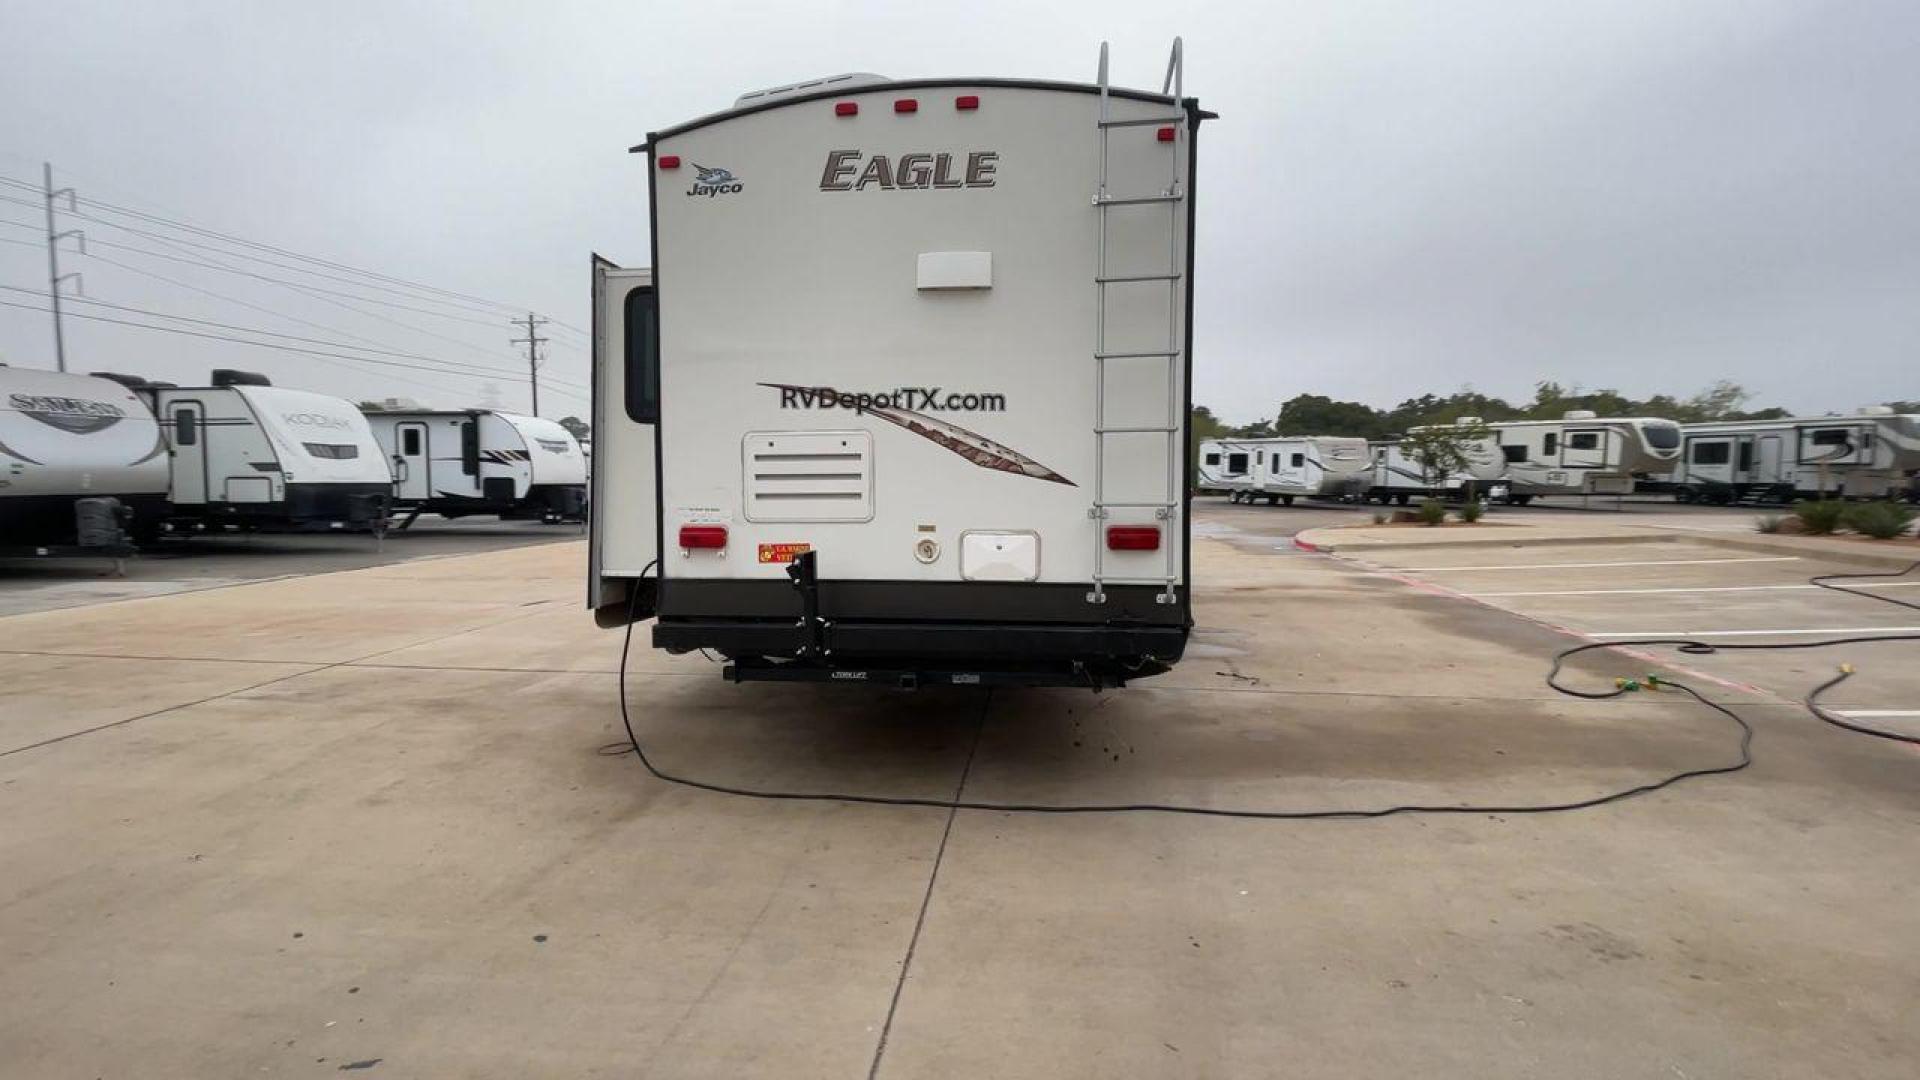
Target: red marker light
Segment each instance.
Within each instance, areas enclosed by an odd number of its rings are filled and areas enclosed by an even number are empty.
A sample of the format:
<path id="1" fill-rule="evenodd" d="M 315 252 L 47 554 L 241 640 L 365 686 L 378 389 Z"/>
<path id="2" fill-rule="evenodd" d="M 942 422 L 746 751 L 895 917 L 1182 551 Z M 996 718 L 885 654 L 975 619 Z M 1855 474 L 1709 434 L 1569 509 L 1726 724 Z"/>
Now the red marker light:
<path id="1" fill-rule="evenodd" d="M 843 117 L 857 115 L 858 111 L 858 103 L 850 101 L 836 102 L 835 109 L 835 115 Z"/>
<path id="2" fill-rule="evenodd" d="M 1108 549 L 1116 551 L 1154 551 L 1160 548 L 1161 532 L 1157 526 L 1135 526 L 1117 525 L 1108 527 L 1106 534 Z"/>
<path id="3" fill-rule="evenodd" d="M 712 525 L 682 525 L 678 533 L 679 546 L 685 549 L 723 549 L 726 545 L 728 533 L 726 526 Z"/>
<path id="4" fill-rule="evenodd" d="M 658 160 L 658 164 L 661 169 L 666 170 L 676 169 L 680 167 L 681 163 L 681 158 L 677 155 L 663 155 Z"/>
<path id="5" fill-rule="evenodd" d="M 916 113 L 918 106 L 917 99 L 899 99 L 894 101 L 894 111 L 897 113 Z"/>
<path id="6" fill-rule="evenodd" d="M 955 98 L 955 109 L 965 111 L 978 109 L 981 101 L 977 95 L 960 95 Z"/>
<path id="7" fill-rule="evenodd" d="M 1175 141 L 1176 135 L 1176 129 L 1172 127 L 1162 127 L 1157 130 L 1157 141 L 1162 142 L 1171 142 Z"/>

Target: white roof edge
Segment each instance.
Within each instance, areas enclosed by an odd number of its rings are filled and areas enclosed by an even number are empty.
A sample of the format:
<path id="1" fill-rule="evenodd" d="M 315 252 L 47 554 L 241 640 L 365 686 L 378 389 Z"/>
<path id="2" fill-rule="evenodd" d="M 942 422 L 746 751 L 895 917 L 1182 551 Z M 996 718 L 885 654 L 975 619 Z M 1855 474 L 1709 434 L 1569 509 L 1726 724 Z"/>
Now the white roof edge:
<path id="1" fill-rule="evenodd" d="M 737 97 L 734 103 L 735 108 L 762 103 L 771 100 L 808 94 L 823 90 L 840 88 L 851 89 L 883 84 L 894 81 L 888 77 L 868 72 L 852 72 L 822 77 L 784 85 L 746 92 Z"/>

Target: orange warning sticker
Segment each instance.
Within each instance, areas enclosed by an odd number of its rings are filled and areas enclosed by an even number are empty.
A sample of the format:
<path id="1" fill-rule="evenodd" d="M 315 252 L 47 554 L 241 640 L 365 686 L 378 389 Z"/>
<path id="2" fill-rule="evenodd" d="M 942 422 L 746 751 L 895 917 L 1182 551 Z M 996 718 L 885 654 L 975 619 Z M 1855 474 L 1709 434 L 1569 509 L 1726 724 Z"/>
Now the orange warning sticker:
<path id="1" fill-rule="evenodd" d="M 782 564 L 791 563 L 798 554 L 811 551 L 811 544 L 802 542 L 786 542 L 784 543 L 762 543 L 758 545 L 758 562 L 762 564 Z"/>

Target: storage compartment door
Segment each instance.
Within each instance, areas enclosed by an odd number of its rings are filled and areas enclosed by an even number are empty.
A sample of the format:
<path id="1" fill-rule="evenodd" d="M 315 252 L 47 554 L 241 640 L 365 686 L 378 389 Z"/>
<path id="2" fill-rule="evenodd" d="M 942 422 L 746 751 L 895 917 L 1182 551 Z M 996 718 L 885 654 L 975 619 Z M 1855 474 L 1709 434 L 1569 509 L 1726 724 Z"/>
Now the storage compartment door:
<path id="1" fill-rule="evenodd" d="M 618 625 L 629 617 L 648 618 L 656 611 L 659 544 L 656 432 L 661 408 L 657 316 L 650 270 L 625 270 L 595 255 L 592 266 L 594 407 L 593 412 L 594 457 L 590 469 L 590 534 L 589 601 L 602 625 Z"/>

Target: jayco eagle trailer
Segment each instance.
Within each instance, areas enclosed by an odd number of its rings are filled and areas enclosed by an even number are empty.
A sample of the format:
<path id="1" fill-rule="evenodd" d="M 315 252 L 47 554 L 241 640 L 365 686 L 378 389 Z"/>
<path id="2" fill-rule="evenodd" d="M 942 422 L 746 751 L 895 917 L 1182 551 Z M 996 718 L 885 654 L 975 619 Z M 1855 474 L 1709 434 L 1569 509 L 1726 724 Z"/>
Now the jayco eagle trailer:
<path id="1" fill-rule="evenodd" d="M 580 444 L 562 425 L 542 418 L 484 410 L 439 411 L 394 410 L 366 413 L 367 420 L 394 474 L 394 508 L 453 517 L 475 514 L 496 515 L 504 519 L 537 518 L 550 522 L 582 519 L 586 508 L 586 460 Z"/>
<path id="2" fill-rule="evenodd" d="M 81 527 L 80 499 L 116 499 L 123 511 L 112 516 L 121 531 L 137 538 L 157 526 L 165 511 L 168 472 L 166 448 L 154 418 L 132 390 L 109 379 L 0 365 L 0 548 L 40 547 L 94 546 L 91 529 Z"/>
<path id="3" fill-rule="evenodd" d="M 1238 502 L 1238 493 L 1249 487 L 1254 450 L 1251 440 L 1205 440 L 1198 445 L 1199 461 L 1196 468 L 1196 491 L 1200 494 L 1232 494 Z"/>
<path id="4" fill-rule="evenodd" d="M 1681 501 L 1732 502 L 1784 502 L 1800 496 L 1874 499 L 1906 494 L 1913 470 L 1920 469 L 1920 415 L 1896 414 L 1886 407 L 1867 407 L 1850 416 L 1716 422 L 1682 425 L 1683 451 L 1672 477 L 1676 497 Z"/>
<path id="5" fill-rule="evenodd" d="M 1358 494 L 1365 489 L 1370 460 L 1365 439 L 1349 437 L 1281 437 L 1251 442 L 1255 452 L 1247 486 L 1238 494 L 1242 502 L 1263 499 L 1270 505 L 1281 503 L 1291 505 L 1296 497 L 1333 497 Z"/>
<path id="6" fill-rule="evenodd" d="M 248 529 L 325 530 L 368 529 L 383 521 L 393 481 L 381 450 L 362 414 L 348 401 L 320 394 L 274 387 L 261 375 L 217 368 L 208 387 L 147 386 L 140 391 L 160 423 L 171 449 L 170 499 L 175 527 L 231 526 Z"/>
<path id="7" fill-rule="evenodd" d="M 730 658 L 729 678 L 1106 685 L 1163 671 L 1180 657 L 1189 631 L 1187 457 L 1194 137 L 1205 112 L 1182 94 L 1178 43 L 1161 93 L 1110 88 L 1103 45 L 1097 83 L 846 77 L 748 95 L 727 110 L 653 133 L 641 146 L 650 184 L 652 273 L 595 262 L 595 442 L 590 601 L 607 626 L 657 614 L 653 644 L 673 652 L 710 648 Z"/>
<path id="8" fill-rule="evenodd" d="M 1490 424 L 1501 449 L 1513 502 L 1524 504 L 1539 495 L 1625 495 L 1633 492 L 1636 474 L 1668 473 L 1678 460 L 1680 429 L 1674 421 L 1658 418 L 1598 418 L 1593 412 L 1575 409 L 1558 420 L 1497 421 Z"/>

